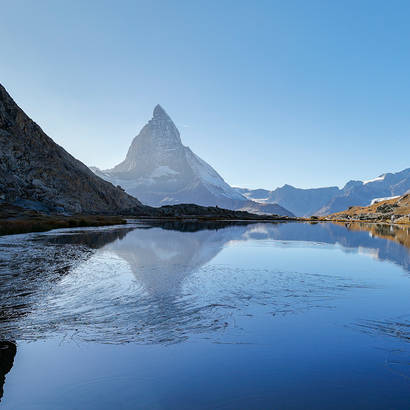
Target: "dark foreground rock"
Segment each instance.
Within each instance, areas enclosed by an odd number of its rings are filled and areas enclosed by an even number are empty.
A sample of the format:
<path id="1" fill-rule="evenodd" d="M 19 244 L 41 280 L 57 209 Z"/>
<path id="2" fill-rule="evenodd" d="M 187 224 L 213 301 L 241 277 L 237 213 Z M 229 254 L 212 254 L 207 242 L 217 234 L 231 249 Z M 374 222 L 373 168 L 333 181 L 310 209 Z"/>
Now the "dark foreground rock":
<path id="1" fill-rule="evenodd" d="M 5 378 L 6 374 L 13 368 L 14 358 L 16 354 L 16 343 L 9 341 L 0 341 L 0 402 L 3 396 Z"/>

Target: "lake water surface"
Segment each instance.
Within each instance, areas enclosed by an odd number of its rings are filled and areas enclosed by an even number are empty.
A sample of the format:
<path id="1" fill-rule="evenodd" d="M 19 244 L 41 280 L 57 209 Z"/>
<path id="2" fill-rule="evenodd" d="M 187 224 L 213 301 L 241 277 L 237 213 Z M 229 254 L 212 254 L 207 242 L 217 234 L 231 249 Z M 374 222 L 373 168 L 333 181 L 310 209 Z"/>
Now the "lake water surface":
<path id="1" fill-rule="evenodd" d="M 169 223 L 150 222 L 103 228 L 69 229 L 40 233 L 0 237 L 0 407 L 7 409 L 261 409 L 269 408 L 280 409 L 322 408 L 331 409 L 410 409 L 410 229 L 377 225 L 353 225 L 286 223 L 279 224 Z"/>

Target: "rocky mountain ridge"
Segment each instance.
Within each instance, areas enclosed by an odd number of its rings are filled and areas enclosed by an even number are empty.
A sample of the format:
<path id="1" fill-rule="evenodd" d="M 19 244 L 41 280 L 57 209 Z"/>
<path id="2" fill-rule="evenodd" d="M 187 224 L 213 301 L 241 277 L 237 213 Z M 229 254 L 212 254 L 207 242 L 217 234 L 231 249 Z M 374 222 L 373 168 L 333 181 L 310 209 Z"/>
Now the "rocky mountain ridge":
<path id="1" fill-rule="evenodd" d="M 135 210 L 143 206 L 139 201 L 118 188 L 98 177 L 93 173 L 82 163 L 73 157 L 44 133 L 42 129 L 21 110 L 1 84 L 0 86 L 0 201 L 9 203 L 46 212 L 88 213 L 114 213 Z"/>
<path id="2" fill-rule="evenodd" d="M 253 190 L 244 188 L 236 188 L 238 191 L 249 199 L 266 204 L 272 203 L 276 203 L 284 207 L 292 212 L 297 216 L 307 216 L 316 215 L 321 216 L 342 211 L 351 206 L 365 206 L 370 205 L 372 201 L 378 198 L 389 198 L 406 194 L 410 189 L 410 167 L 404 170 L 396 173 L 386 173 L 367 181 L 349 181 L 341 190 L 337 186 L 308 189 L 302 189 L 294 187 L 290 185 L 285 185 L 272 191 L 260 189 Z"/>
<path id="3" fill-rule="evenodd" d="M 366 207 L 353 206 L 346 210 L 326 216 L 325 220 L 346 221 L 366 221 L 391 223 L 402 224 L 410 224 L 410 193 L 399 197 L 378 202 Z"/>

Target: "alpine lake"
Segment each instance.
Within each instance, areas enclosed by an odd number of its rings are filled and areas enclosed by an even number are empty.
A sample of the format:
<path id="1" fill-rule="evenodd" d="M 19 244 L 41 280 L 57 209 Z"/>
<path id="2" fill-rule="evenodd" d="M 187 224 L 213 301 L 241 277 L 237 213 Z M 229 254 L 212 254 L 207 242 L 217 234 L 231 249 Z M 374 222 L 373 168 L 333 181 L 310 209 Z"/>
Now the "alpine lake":
<path id="1" fill-rule="evenodd" d="M 97 228 L 80 228 L 0 237 L 0 408 L 9 409 L 251 409 L 409 409 L 410 403 L 410 228 L 377 224 L 196 222 L 132 221 L 126 225 Z"/>

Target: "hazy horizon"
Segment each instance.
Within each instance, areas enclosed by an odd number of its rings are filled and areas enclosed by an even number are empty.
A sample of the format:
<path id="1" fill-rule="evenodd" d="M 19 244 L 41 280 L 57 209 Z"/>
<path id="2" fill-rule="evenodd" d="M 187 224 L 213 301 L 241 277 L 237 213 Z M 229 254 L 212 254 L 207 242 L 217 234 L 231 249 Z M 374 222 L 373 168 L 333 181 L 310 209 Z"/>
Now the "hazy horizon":
<path id="1" fill-rule="evenodd" d="M 0 69 L 0 81 L 19 105 L 48 135 L 86 165 L 109 169 L 123 160 L 132 140 L 151 117 L 154 106 L 158 103 L 167 111 L 179 129 L 183 143 L 216 169 L 229 184 L 243 187 L 272 189 L 287 184 L 302 188 L 343 185 L 350 179 L 368 180 L 386 172 L 396 172 L 409 167 L 410 137 L 409 101 L 410 81 L 407 70 L 410 54 L 407 44 L 410 32 L 407 19 L 410 6 L 403 1 L 392 6 L 379 2 L 346 2 L 342 4 L 261 2 L 255 5 L 244 2 L 173 3 L 169 2 L 72 2 L 64 4 L 47 1 L 17 1 L 2 6 L 3 18 L 0 27 L 3 54 Z"/>

